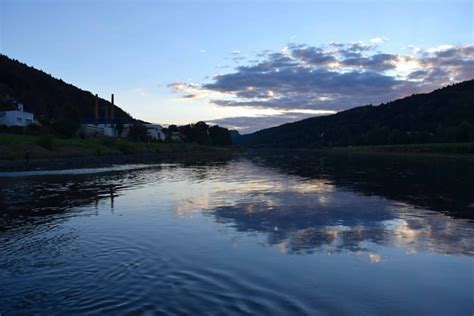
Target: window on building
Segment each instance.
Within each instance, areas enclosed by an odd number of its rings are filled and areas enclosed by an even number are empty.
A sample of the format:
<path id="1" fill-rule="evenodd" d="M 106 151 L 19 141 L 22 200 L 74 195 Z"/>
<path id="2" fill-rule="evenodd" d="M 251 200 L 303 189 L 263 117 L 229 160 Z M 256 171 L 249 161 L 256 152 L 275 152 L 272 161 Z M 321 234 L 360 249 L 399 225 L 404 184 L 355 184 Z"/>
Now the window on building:
<path id="1" fill-rule="evenodd" d="M 17 122 L 22 122 L 23 121 L 21 117 L 17 117 Z"/>

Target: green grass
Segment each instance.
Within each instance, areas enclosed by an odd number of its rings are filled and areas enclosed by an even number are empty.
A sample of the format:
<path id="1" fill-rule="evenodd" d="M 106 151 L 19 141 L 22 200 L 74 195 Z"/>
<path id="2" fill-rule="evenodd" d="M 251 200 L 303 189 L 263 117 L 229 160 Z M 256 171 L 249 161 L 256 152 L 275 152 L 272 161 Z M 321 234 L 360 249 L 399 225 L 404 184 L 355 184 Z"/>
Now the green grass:
<path id="1" fill-rule="evenodd" d="M 52 152 L 58 151 L 62 148 L 67 147 L 84 148 L 86 153 L 94 152 L 98 154 L 116 152 L 127 154 L 151 152 L 157 153 L 187 152 L 210 152 L 228 150 L 223 148 L 215 147 L 203 146 L 195 144 L 157 143 L 150 143 L 134 142 L 123 139 L 99 138 L 90 138 L 86 139 L 76 138 L 62 138 L 48 134 L 37 136 L 18 134 L 14 134 L 0 133 L 0 145 L 9 145 L 10 149 L 18 145 L 36 145 L 44 148 Z"/>
<path id="2" fill-rule="evenodd" d="M 11 144 L 30 144 L 34 143 L 38 140 L 39 136 L 12 134 L 0 133 L 0 144 L 10 145 Z"/>

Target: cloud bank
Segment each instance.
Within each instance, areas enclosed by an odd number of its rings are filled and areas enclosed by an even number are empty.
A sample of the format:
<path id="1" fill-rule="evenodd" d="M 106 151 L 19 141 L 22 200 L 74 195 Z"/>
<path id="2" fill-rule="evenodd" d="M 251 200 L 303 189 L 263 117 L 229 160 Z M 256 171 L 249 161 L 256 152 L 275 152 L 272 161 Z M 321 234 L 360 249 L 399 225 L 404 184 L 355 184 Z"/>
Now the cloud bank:
<path id="1" fill-rule="evenodd" d="M 282 113 L 271 117 L 252 118 L 238 117 L 212 121 L 239 129 L 243 133 L 310 116 L 307 111 L 324 111 L 330 113 L 366 104 L 378 104 L 416 93 L 427 92 L 445 85 L 474 78 L 474 45 L 456 46 L 445 45 L 428 49 L 421 49 L 411 45 L 411 53 L 405 54 L 385 53 L 379 50 L 379 45 L 388 39 L 379 36 L 368 42 L 344 43 L 333 43 L 323 46 L 312 46 L 301 44 L 289 44 L 279 51 L 265 51 L 258 54 L 257 59 L 246 65 L 236 67 L 233 72 L 213 75 L 211 82 L 201 84 L 178 82 L 168 86 L 186 98 L 203 98 L 208 102 L 221 106 L 230 107 L 265 108 L 278 110 Z M 299 115 L 287 112 L 300 110 Z"/>

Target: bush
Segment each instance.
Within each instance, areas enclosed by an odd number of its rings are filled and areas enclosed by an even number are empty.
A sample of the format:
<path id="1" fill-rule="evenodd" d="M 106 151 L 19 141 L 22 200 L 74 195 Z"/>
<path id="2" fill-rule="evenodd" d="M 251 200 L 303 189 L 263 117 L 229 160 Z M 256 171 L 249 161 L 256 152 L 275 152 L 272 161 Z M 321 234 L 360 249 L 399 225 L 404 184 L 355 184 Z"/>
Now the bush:
<path id="1" fill-rule="evenodd" d="M 60 120 L 56 120 L 53 124 L 53 127 L 54 131 L 58 133 L 60 135 L 69 138 L 73 136 L 78 130 L 80 126 L 80 122 L 78 121 L 73 120 L 69 119 L 58 119 Z"/>
<path id="2" fill-rule="evenodd" d="M 49 150 L 53 150 L 54 148 L 54 140 L 52 136 L 50 135 L 42 135 L 37 141 L 37 145 Z"/>
<path id="3" fill-rule="evenodd" d="M 113 139 L 109 138 L 106 138 L 102 140 L 102 145 L 106 146 L 107 147 L 112 147 L 114 145 L 115 141 Z"/>
<path id="4" fill-rule="evenodd" d="M 141 124 L 135 124 L 130 127 L 128 137 L 133 140 L 135 141 L 139 141 L 146 142 L 148 139 L 148 134 L 146 126 L 145 126 Z"/>
<path id="5" fill-rule="evenodd" d="M 23 134 L 24 132 L 24 128 L 20 126 L 0 126 L 0 132 L 2 132 L 12 134 Z"/>
<path id="6" fill-rule="evenodd" d="M 24 131 L 26 133 L 24 134 L 33 135 L 39 135 L 41 132 L 42 128 L 39 126 L 35 124 L 31 124 L 27 126 Z"/>

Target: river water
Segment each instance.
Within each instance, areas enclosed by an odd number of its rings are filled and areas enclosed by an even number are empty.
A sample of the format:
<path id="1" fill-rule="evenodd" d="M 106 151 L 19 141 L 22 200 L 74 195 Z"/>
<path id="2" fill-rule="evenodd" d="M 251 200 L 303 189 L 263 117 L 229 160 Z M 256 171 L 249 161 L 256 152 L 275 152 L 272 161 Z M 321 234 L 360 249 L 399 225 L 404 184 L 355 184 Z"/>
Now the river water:
<path id="1" fill-rule="evenodd" d="M 243 314 L 270 315 L 472 315 L 474 311 L 474 165 L 472 161 L 417 158 L 412 159 L 353 156 L 327 157 L 303 154 L 293 155 L 272 153 L 237 157 L 231 160 L 210 163 L 141 165 L 50 172 L 0 173 L 0 314 L 68 314 L 152 315 L 159 314 L 222 315 Z"/>

